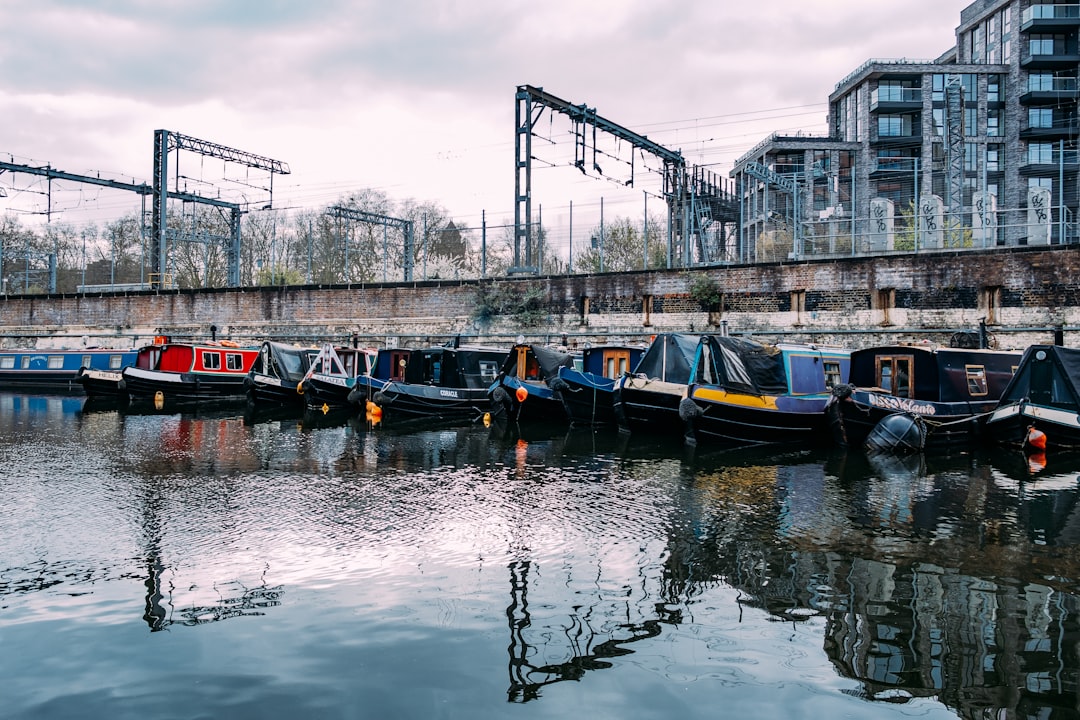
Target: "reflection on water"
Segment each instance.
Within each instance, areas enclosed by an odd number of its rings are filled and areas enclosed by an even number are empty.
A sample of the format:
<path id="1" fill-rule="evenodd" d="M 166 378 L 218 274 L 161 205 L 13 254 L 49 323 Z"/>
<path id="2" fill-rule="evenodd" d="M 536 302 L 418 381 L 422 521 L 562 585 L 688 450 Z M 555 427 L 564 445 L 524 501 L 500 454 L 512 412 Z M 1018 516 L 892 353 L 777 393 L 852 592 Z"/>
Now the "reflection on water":
<path id="1" fill-rule="evenodd" d="M 716 717 L 717 702 L 758 715 L 797 714 L 808 700 L 824 715 L 878 717 L 889 712 L 956 717 L 1080 717 L 1077 705 L 1080 458 L 989 453 L 905 457 L 768 449 L 710 451 L 613 432 L 568 430 L 561 426 L 370 428 L 359 418 L 227 411 L 134 414 L 84 406 L 79 398 L 0 395 L 0 512 L 0 634 L 33 638 L 23 661 L 0 660 L 0 670 L 15 681 L 14 717 L 30 717 L 77 704 L 86 716 L 116 717 L 137 707 L 123 704 L 147 672 L 146 628 L 155 637 L 153 671 L 203 688 L 229 682 L 229 692 L 195 692 L 190 714 L 227 715 L 241 708 L 265 716 L 350 716 L 361 705 L 377 716 L 431 716 L 447 701 L 469 717 L 500 717 L 499 703 L 534 703 L 557 715 L 601 707 L 605 715 Z M 77 665 L 82 685 L 106 690 L 92 700 L 52 683 L 58 651 Z M 244 691 L 235 667 L 258 664 L 263 691 Z M 369 668 L 362 676 L 340 674 L 349 667 Z"/>

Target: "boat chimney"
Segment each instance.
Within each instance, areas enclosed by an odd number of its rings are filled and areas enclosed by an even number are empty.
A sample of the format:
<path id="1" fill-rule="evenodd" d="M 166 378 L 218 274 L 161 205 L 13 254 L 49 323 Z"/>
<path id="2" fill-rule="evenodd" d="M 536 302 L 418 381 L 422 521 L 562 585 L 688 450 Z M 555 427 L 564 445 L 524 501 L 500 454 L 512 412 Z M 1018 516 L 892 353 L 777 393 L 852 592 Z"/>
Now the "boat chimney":
<path id="1" fill-rule="evenodd" d="M 1054 339 L 1053 344 L 1057 346 L 1064 346 L 1064 330 L 1063 325 L 1059 324 L 1054 326 Z"/>
<path id="2" fill-rule="evenodd" d="M 217 326 L 212 324 L 209 329 L 210 329 L 211 335 L 211 342 L 216 341 L 216 338 Z"/>

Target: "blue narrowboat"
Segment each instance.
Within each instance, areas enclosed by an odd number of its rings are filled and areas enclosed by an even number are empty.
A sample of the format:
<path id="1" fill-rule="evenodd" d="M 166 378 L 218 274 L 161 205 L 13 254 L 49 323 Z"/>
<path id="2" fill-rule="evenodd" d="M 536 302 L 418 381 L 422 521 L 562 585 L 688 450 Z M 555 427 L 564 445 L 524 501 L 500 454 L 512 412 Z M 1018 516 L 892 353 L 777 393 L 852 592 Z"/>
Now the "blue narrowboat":
<path id="1" fill-rule="evenodd" d="M 644 353 L 644 347 L 620 345 L 600 345 L 587 347 L 582 351 L 581 368 L 560 366 L 551 387 L 557 390 L 572 424 L 585 425 L 607 425 L 616 423 L 614 403 L 616 380 L 634 370 Z"/>
<path id="2" fill-rule="evenodd" d="M 564 349 L 545 345 L 520 343 L 511 348 L 495 381 L 488 390 L 491 403 L 491 416 L 497 420 L 536 421 L 567 421 L 567 415 L 559 394 L 551 385 L 557 377 L 559 367 L 574 367 L 575 357 Z"/>
<path id="3" fill-rule="evenodd" d="M 81 369 L 97 372 L 116 372 L 133 363 L 137 352 L 133 349 L 83 348 L 79 349 L 25 350 L 0 350 L 0 389 L 19 389 L 28 388 L 61 392 L 80 392 L 83 388 L 79 378 Z"/>
<path id="4" fill-rule="evenodd" d="M 726 445 L 773 444 L 807 444 L 829 440 L 829 425 L 825 410 L 832 397 L 832 389 L 847 382 L 850 366 L 851 351 L 845 349 L 807 344 L 766 345 L 748 339 L 720 336 L 704 336 L 698 345 L 686 398 L 681 402 L 680 411 L 688 441 Z"/>

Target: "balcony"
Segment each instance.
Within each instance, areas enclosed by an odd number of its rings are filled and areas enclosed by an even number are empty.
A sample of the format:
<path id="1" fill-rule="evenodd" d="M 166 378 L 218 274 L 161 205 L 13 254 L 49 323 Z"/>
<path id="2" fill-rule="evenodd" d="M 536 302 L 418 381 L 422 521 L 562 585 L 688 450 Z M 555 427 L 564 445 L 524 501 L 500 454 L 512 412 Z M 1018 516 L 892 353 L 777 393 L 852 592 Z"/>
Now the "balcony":
<path id="1" fill-rule="evenodd" d="M 1038 149 L 1030 147 L 1028 152 L 1021 160 L 1019 168 L 1020 174 L 1026 176 L 1053 177 L 1061 172 L 1076 173 L 1080 160 L 1080 152 L 1074 149 L 1060 150 L 1056 148 L 1049 150 L 1044 147 Z"/>
<path id="2" fill-rule="evenodd" d="M 1030 76 L 1028 82 L 1028 87 L 1026 92 L 1020 96 L 1019 101 L 1022 105 L 1057 104 L 1066 101 L 1075 101 L 1078 97 L 1078 80 L 1074 78 L 1058 78 L 1046 79 L 1036 76 Z"/>
<path id="3" fill-rule="evenodd" d="M 1055 119 L 1048 125 L 1027 125 L 1021 128 L 1020 138 L 1026 140 L 1055 140 L 1071 138 L 1077 136 L 1078 126 L 1078 121 L 1076 117 L 1068 117 L 1060 119 Z"/>
<path id="4" fill-rule="evenodd" d="M 1080 63 L 1080 53 L 1074 38 L 1067 42 L 1056 41 L 1038 46 L 1026 48 L 1021 58 L 1020 66 L 1026 70 L 1050 70 L 1073 69 Z"/>
<path id="5" fill-rule="evenodd" d="M 1080 5 L 1074 4 L 1042 4 L 1040 5 L 1033 5 L 1023 11 L 1021 15 L 1021 32 L 1051 32 L 1065 28 L 1080 27 Z"/>
<path id="6" fill-rule="evenodd" d="M 909 112 L 916 112 L 922 109 L 922 88 L 913 88 L 889 86 L 880 86 L 871 91 L 870 112 L 900 113 Z"/>
<path id="7" fill-rule="evenodd" d="M 915 157 L 879 156 L 874 159 L 870 169 L 870 179 L 876 179 L 903 177 L 913 178 L 918 171 L 920 158 Z"/>
<path id="8" fill-rule="evenodd" d="M 877 146 L 897 147 L 920 146 L 922 143 L 922 133 L 917 129 L 903 133 L 893 133 L 889 132 L 883 133 L 876 128 L 871 132 L 870 143 Z"/>

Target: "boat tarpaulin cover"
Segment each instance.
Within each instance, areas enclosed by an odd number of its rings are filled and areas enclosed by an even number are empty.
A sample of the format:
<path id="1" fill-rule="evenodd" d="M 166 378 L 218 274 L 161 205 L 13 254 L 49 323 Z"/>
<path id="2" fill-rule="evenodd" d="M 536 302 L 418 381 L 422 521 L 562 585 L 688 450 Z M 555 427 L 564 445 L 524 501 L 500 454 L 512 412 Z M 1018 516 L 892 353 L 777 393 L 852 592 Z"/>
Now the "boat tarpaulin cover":
<path id="1" fill-rule="evenodd" d="M 761 395 L 774 395 L 786 393 L 788 385 L 782 354 L 778 348 L 761 344 L 747 339 L 717 336 L 706 336 L 702 341 L 695 380 L 699 382 L 719 386 L 729 390 Z"/>
<path id="2" fill-rule="evenodd" d="M 634 370 L 634 374 L 656 380 L 674 383 L 688 383 L 694 356 L 701 338 L 700 335 L 669 333 L 656 336 Z"/>
<path id="3" fill-rule="evenodd" d="M 1053 345 L 1033 345 L 1026 350 L 1015 374 L 1003 393 L 1000 403 L 1015 402 L 1027 399 L 1039 404 L 1080 409 L 1080 395 L 1076 384 L 1080 377 L 1080 350 Z"/>

